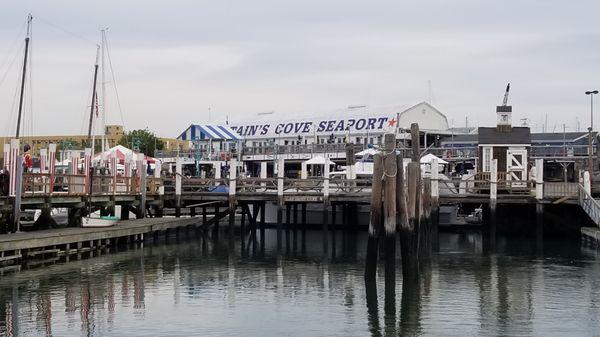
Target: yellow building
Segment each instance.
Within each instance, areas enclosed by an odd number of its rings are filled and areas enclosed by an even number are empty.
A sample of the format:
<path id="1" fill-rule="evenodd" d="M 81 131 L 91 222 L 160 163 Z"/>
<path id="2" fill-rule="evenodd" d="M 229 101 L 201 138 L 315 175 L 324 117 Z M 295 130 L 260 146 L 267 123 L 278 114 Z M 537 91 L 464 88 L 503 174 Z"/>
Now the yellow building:
<path id="1" fill-rule="evenodd" d="M 31 153 L 35 156 L 39 155 L 39 150 L 43 148 L 48 148 L 48 145 L 52 143 L 57 144 L 58 150 L 60 150 L 62 144 L 68 144 L 75 149 L 85 147 L 85 143 L 87 142 L 87 135 L 60 135 L 58 136 L 26 136 L 20 137 L 20 141 L 21 145 L 28 144 L 31 146 Z M 105 125 L 105 138 L 107 141 L 109 147 L 116 146 L 123 136 L 124 134 L 124 129 L 122 125 Z M 191 142 L 178 140 L 174 138 L 164 138 L 158 137 L 164 144 L 165 150 L 178 150 L 186 150 L 191 148 Z M 9 144 L 12 137 L 0 137 L 0 148 L 4 149 L 4 144 Z M 100 144 L 100 136 L 96 136 L 96 144 Z M 3 155 L 3 150 L 0 154 L 1 159 Z"/>

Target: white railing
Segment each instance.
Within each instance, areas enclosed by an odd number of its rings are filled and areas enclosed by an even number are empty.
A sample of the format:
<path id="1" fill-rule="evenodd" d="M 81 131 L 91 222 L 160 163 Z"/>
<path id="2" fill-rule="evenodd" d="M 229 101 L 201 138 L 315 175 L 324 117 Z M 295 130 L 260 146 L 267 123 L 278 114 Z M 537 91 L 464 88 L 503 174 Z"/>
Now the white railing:
<path id="1" fill-rule="evenodd" d="M 581 184 L 578 187 L 578 203 L 595 224 L 600 227 L 600 203 L 592 197 Z"/>

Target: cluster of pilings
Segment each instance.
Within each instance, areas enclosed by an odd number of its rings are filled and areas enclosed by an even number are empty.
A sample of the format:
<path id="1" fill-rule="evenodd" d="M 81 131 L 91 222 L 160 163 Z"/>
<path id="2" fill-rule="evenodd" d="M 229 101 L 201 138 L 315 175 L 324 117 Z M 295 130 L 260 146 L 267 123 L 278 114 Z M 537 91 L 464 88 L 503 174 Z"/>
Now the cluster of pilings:
<path id="1" fill-rule="evenodd" d="M 396 150 L 396 140 L 394 134 L 385 134 L 384 139 L 384 145 L 381 153 L 374 155 L 374 164 L 370 219 L 365 272 L 365 279 L 368 284 L 375 284 L 379 254 L 383 252 L 382 257 L 384 261 L 385 281 L 385 298 L 395 299 L 396 271 L 396 239 L 399 233 L 402 267 L 402 274 L 405 281 L 418 278 L 421 264 L 430 258 L 432 247 L 436 245 L 437 237 L 437 215 L 438 203 L 437 186 L 431 186 L 437 183 L 436 177 L 422 179 L 420 162 L 419 141 L 419 132 L 417 124 L 411 124 L 412 154 L 411 161 L 407 163 L 405 172 L 404 158 Z M 386 311 L 391 310 L 388 304 L 394 305 L 393 301 L 386 301 Z"/>

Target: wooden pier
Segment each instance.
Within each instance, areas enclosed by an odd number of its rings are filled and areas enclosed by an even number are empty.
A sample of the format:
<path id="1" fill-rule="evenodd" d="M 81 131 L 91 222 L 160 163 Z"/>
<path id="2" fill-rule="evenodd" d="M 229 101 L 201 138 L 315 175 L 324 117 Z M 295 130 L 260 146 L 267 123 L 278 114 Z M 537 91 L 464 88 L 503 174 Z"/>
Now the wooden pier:
<path id="1" fill-rule="evenodd" d="M 49 257 L 78 254 L 91 251 L 107 249 L 121 243 L 144 242 L 148 235 L 157 235 L 161 233 L 167 233 L 172 230 L 177 231 L 181 229 L 196 228 L 203 225 L 198 218 L 149 218 L 149 219 L 125 221 L 119 222 L 117 226 L 98 228 L 66 228 L 34 231 L 0 235 L 0 262 L 8 262 L 40 256 Z"/>
<path id="2" fill-rule="evenodd" d="M 162 218 L 166 211 L 178 217 L 183 213 L 191 215 L 185 220 L 177 220 L 184 224 L 196 223 L 201 216 L 203 223 L 214 224 L 218 230 L 219 218 L 229 217 L 229 232 L 233 233 L 236 214 L 242 214 L 242 236 L 259 229 L 264 234 L 265 204 L 274 204 L 277 208 L 278 247 L 283 248 L 283 230 L 287 234 L 293 222 L 295 228 L 306 228 L 306 205 L 313 204 L 323 208 L 321 225 L 326 239 L 330 224 L 336 223 L 336 210 L 344 210 L 342 217 L 344 225 L 357 220 L 347 215 L 359 206 L 372 204 L 373 178 L 357 177 L 348 169 L 345 177 L 331 176 L 326 164 L 323 176 L 291 178 L 285 175 L 285 161 L 282 157 L 276 161 L 275 177 L 268 178 L 262 172 L 260 177 L 241 176 L 241 163 L 233 158 L 230 162 L 229 176 L 213 178 L 186 177 L 182 173 L 182 162 L 178 159 L 173 174 L 166 174 L 157 168 L 152 175 L 147 175 L 147 163 L 142 155 L 125 163 L 125 173 L 117 173 L 117 158 L 109 158 L 99 167 L 91 167 L 89 148 L 83 160 L 83 171 L 78 164 L 78 158 L 73 158 L 73 164 L 69 173 L 56 173 L 52 164 L 39 173 L 21 173 L 16 164 L 11 166 L 16 174 L 12 176 L 9 196 L 0 197 L 0 220 L 5 232 L 17 232 L 21 230 L 21 211 L 41 209 L 41 215 L 33 225 L 35 232 L 0 235 L 0 252 L 39 248 L 27 246 L 42 234 L 56 241 L 62 234 L 49 235 L 55 231 L 81 238 L 80 242 L 93 242 L 114 237 L 95 237 L 97 231 L 79 227 L 83 216 L 100 210 L 100 215 L 116 215 L 115 207 L 120 206 L 122 220 L 127 220 L 132 212 L 137 219 L 152 218 L 147 224 L 119 226 L 102 232 L 121 237 L 149 233 L 156 224 L 180 223 Z M 543 159 L 536 159 L 536 178 L 532 180 L 512 180 L 508 175 L 498 172 L 496 160 L 492 161 L 490 173 L 480 173 L 468 177 L 448 179 L 439 177 L 437 160 L 430 163 L 429 173 L 420 171 L 417 141 L 415 149 L 403 149 L 395 162 L 389 161 L 386 165 L 400 172 L 403 168 L 402 157 L 411 152 L 412 162 L 407 173 L 411 178 L 394 189 L 390 187 L 385 191 L 398 191 L 417 188 L 409 182 L 418 181 L 419 191 L 427 184 L 427 201 L 419 206 L 420 213 L 408 212 L 409 219 L 425 214 L 435 220 L 430 226 L 437 231 L 436 214 L 439 205 L 465 203 L 488 205 L 493 219 L 498 204 L 535 204 L 537 212 L 541 214 L 546 204 L 568 203 L 579 205 L 597 225 L 600 221 L 600 204 L 591 195 L 591 185 L 588 172 L 583 173 L 581 183 L 543 182 Z M 56 226 L 50 211 L 57 208 L 68 209 L 68 229 L 50 229 Z M 43 247 L 71 244 L 80 239 L 70 242 L 51 241 Z M 387 232 L 392 233 L 391 213 L 396 212 L 391 209 L 385 217 L 389 223 Z M 415 209 L 414 203 L 423 203 L 408 198 L 408 210 Z M 20 162 L 20 157 L 12 152 L 11 163 Z M 215 216 L 212 222 L 206 218 L 209 211 Z M 328 251 L 328 240 L 323 240 L 324 251 Z M 351 165 L 353 156 L 347 154 L 347 164 Z M 392 138 L 388 148 L 395 149 Z M 401 202 L 394 209 L 405 207 Z M 21 241 L 30 243 L 13 246 Z M 351 144 L 347 149 L 352 154 Z"/>

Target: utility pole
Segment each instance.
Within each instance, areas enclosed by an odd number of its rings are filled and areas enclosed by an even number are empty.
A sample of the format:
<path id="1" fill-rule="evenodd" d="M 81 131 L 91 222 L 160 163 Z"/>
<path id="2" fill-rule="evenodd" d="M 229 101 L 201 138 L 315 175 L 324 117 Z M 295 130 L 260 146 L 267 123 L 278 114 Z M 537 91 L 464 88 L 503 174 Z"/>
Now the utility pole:
<path id="1" fill-rule="evenodd" d="M 594 90 L 592 91 L 586 91 L 585 94 L 590 96 L 590 126 L 588 129 L 588 169 L 591 183 L 593 181 L 593 141 L 592 137 L 593 125 L 593 95 L 598 94 L 598 90 Z"/>
<path id="2" fill-rule="evenodd" d="M 27 20 L 27 34 L 25 40 L 25 46 L 23 66 L 22 73 L 21 85 L 19 106 L 18 111 L 18 115 L 16 131 L 16 137 L 18 140 L 20 133 L 20 127 L 22 115 L 24 96 L 25 85 L 28 56 L 30 37 L 31 27 L 31 23 L 33 18 L 31 14 L 29 14 Z"/>

